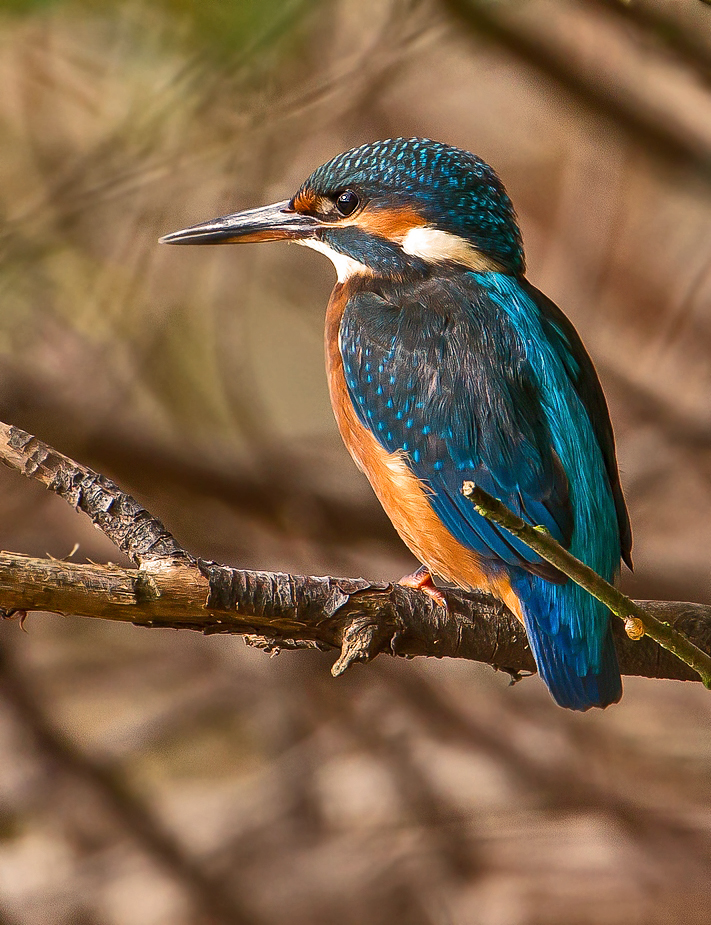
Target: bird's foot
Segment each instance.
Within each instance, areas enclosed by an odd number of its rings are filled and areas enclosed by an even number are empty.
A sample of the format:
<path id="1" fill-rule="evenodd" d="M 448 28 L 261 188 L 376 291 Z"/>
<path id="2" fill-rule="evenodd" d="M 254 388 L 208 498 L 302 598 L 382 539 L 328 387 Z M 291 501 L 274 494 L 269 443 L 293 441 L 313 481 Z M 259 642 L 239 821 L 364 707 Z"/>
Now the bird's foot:
<path id="1" fill-rule="evenodd" d="M 406 587 L 417 590 L 421 590 L 434 600 L 439 605 L 447 609 L 447 604 L 446 599 L 443 593 L 434 585 L 430 571 L 426 566 L 420 566 L 416 571 L 401 578 L 398 583 Z"/>

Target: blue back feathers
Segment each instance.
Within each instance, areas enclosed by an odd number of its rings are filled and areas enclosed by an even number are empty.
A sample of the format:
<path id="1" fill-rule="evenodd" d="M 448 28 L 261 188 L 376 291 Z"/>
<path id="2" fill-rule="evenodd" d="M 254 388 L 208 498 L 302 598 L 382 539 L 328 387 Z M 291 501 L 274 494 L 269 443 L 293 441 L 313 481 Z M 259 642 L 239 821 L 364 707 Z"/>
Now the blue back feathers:
<path id="1" fill-rule="evenodd" d="M 431 140 L 397 138 L 363 145 L 339 155 L 320 167 L 306 180 L 297 194 L 307 190 L 326 196 L 347 188 L 362 193 L 376 209 L 380 203 L 385 207 L 409 206 L 419 212 L 427 222 L 440 229 L 463 237 L 516 275 L 523 274 L 525 265 L 522 243 L 512 204 L 499 178 L 485 162 L 469 152 Z"/>
<path id="2" fill-rule="evenodd" d="M 496 564 L 528 565 L 553 578 L 558 574 L 521 543 L 480 516 L 461 493 L 462 481 L 469 478 L 511 505 L 518 514 L 546 526 L 561 543 L 569 544 L 573 527 L 566 476 L 552 448 L 550 428 L 544 416 L 541 395 L 522 344 L 506 315 L 496 309 L 473 274 L 437 277 L 416 285 L 416 294 L 405 287 L 394 305 L 373 291 L 362 291 L 350 299 L 341 324 L 341 347 L 347 384 L 360 417 L 388 451 L 401 450 L 408 454 L 412 470 L 434 490 L 430 500 L 445 525 L 459 540 Z"/>

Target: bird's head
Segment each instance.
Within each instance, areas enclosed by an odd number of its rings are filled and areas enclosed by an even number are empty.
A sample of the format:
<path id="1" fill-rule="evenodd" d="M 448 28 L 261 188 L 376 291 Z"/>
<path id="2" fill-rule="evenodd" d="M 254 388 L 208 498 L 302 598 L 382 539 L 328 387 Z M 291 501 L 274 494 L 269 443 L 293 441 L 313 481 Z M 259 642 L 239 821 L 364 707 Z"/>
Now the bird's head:
<path id="1" fill-rule="evenodd" d="M 513 207 L 499 178 L 487 164 L 469 152 L 430 140 L 398 138 L 364 145 L 347 151 L 316 169 L 290 200 L 218 218 L 165 236 L 162 242 L 178 244 L 233 243 L 288 239 L 328 254 L 336 267 L 340 282 L 357 273 L 399 278 L 426 273 L 434 265 L 457 265 L 480 271 L 497 271 L 521 276 L 525 268 L 522 242 Z"/>

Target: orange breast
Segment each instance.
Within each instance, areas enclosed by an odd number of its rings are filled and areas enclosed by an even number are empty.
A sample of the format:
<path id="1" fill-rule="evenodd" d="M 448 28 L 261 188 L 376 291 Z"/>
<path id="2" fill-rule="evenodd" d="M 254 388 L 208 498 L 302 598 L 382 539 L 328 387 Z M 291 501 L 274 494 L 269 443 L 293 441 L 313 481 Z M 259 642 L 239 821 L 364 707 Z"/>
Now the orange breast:
<path id="1" fill-rule="evenodd" d="M 346 446 L 357 465 L 367 476 L 379 500 L 398 533 L 413 554 L 433 573 L 465 590 L 479 589 L 488 591 L 504 602 L 518 618 L 522 619 L 518 600 L 505 573 L 492 574 L 474 551 L 461 544 L 442 523 L 429 502 L 427 488 L 409 468 L 406 454 L 401 452 L 389 453 L 359 420 L 348 393 L 338 341 L 339 326 L 347 299 L 346 287 L 339 284 L 334 289 L 327 311 L 325 336 L 326 362 L 331 402 L 340 432 Z"/>

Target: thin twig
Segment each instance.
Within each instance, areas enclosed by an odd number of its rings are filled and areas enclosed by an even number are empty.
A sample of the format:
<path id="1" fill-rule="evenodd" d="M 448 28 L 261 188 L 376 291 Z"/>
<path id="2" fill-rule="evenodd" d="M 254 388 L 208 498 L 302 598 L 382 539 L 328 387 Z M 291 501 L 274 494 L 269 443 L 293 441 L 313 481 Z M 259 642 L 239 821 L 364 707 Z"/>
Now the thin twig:
<path id="1" fill-rule="evenodd" d="M 696 671 L 707 688 L 711 689 L 711 657 L 670 625 L 654 617 L 562 547 L 544 527 L 532 527 L 507 508 L 504 504 L 471 481 L 464 481 L 461 493 L 470 500 L 480 514 L 508 531 L 600 601 L 624 621 L 627 634 L 634 641 L 640 639 L 645 633 Z"/>

